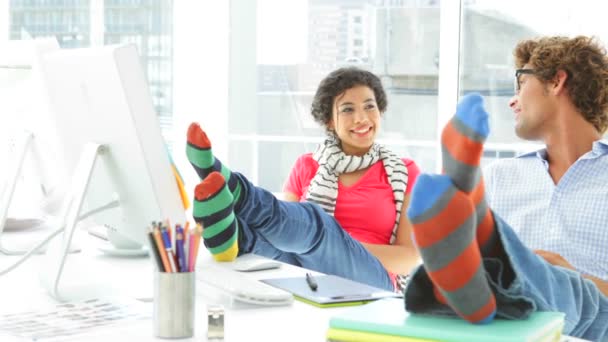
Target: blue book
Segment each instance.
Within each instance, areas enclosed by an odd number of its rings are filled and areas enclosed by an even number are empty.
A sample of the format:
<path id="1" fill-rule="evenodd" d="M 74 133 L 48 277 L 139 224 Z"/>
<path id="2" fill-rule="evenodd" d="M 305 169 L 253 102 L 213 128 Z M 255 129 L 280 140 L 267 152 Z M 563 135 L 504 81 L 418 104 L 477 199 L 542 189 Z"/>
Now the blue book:
<path id="1" fill-rule="evenodd" d="M 564 314 L 559 312 L 534 312 L 527 320 L 510 320 L 496 319 L 488 325 L 475 325 L 457 317 L 444 317 L 406 313 L 402 299 L 383 299 L 363 306 L 355 307 L 335 316 L 330 319 L 330 329 L 339 329 L 414 338 L 443 341 L 497 342 L 534 341 L 559 341 L 564 324 Z"/>

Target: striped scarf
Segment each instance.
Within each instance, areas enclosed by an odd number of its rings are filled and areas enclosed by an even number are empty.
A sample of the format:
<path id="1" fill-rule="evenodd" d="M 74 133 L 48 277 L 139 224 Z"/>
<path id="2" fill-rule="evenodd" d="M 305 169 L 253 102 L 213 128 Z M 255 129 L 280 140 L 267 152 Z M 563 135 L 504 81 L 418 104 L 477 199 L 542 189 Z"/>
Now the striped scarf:
<path id="1" fill-rule="evenodd" d="M 402 160 L 382 145 L 374 143 L 366 154 L 360 157 L 346 155 L 339 146 L 339 142 L 335 138 L 331 137 L 319 145 L 313 155 L 313 159 L 320 165 L 317 172 L 311 181 L 306 197 L 307 201 L 316 203 L 333 217 L 338 193 L 338 176 L 343 173 L 348 173 L 367 168 L 381 160 L 393 190 L 395 201 L 396 218 L 390 241 L 391 245 L 395 240 L 408 178 L 407 168 Z"/>

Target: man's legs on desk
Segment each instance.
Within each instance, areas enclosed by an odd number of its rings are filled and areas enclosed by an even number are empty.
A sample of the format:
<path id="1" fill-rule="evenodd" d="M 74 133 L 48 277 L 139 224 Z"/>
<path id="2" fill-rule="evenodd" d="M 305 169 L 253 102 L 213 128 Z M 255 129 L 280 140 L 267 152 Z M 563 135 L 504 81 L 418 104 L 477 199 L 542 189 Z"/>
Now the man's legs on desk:
<path id="1" fill-rule="evenodd" d="M 608 300 L 591 281 L 584 279 L 579 273 L 550 264 L 525 246 L 519 239 L 511 227 L 498 216 L 492 213 L 495 222 L 488 236 L 495 236 L 486 241 L 483 265 L 486 271 L 486 279 L 496 299 L 497 315 L 506 318 L 516 319 L 525 317 L 535 310 L 546 311 L 559 311 L 566 314 L 564 333 L 596 341 L 608 341 Z M 440 261 L 444 265 L 449 265 L 442 253 L 436 253 L 437 259 L 425 259 L 426 253 L 422 253 L 424 264 L 415 271 L 405 289 L 405 304 L 408 311 L 423 313 L 448 314 L 455 314 L 451 307 L 459 309 L 458 297 L 448 298 L 449 307 L 435 298 L 433 291 L 434 285 L 440 288 L 443 284 L 431 279 Z M 441 182 L 446 176 L 426 176 L 421 175 L 413 191 L 410 208 L 424 208 L 415 216 L 424 218 L 422 223 L 433 218 L 433 226 L 418 228 L 449 227 L 452 216 L 443 214 L 449 207 L 448 195 L 437 196 L 438 200 L 429 202 L 429 197 L 441 187 Z M 474 262 L 479 253 L 471 257 L 463 253 L 456 258 L 459 263 Z M 440 243 L 453 237 L 454 234 L 438 234 L 443 237 L 435 239 Z M 464 114 L 486 115 L 485 110 L 468 112 Z M 471 122 L 483 122 L 470 117 L 464 121 Z M 455 192 L 463 194 L 461 188 Z M 416 236 L 418 230 L 414 222 Z M 472 202 L 472 198 L 462 195 L 468 199 Z M 445 224 L 440 221 L 446 219 Z M 433 215 L 428 215 L 431 210 Z M 487 243 L 496 244 L 492 246 Z"/>

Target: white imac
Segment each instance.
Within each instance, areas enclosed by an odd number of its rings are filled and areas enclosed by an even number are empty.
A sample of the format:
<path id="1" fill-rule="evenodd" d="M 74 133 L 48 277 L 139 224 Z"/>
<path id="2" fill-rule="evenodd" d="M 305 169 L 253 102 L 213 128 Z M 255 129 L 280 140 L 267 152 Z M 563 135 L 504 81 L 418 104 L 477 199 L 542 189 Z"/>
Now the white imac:
<path id="1" fill-rule="evenodd" d="M 48 214 L 57 214 L 67 179 L 63 165 L 57 161 L 56 154 L 61 148 L 52 124 L 52 119 L 49 112 L 44 89 L 40 81 L 39 72 L 40 57 L 47 53 L 60 50 L 56 39 L 38 39 L 36 40 L 13 40 L 0 43 L 0 102 L 2 106 L 2 113 L 0 117 L 0 138 L 2 142 L 0 154 L 4 163 L 0 175 L 0 254 L 12 255 L 25 254 L 33 245 L 32 241 L 26 241 L 30 236 L 21 236 L 19 240 L 11 239 L 7 244 L 5 231 L 29 230 L 33 225 L 39 225 L 49 218 Z"/>
<path id="2" fill-rule="evenodd" d="M 129 239 L 145 245 L 147 228 L 152 221 L 168 219 L 172 222 L 185 222 L 185 212 L 153 105 L 135 44 L 93 48 L 71 49 L 45 54 L 41 60 L 41 71 L 48 93 L 49 102 L 54 115 L 55 124 L 63 149 L 63 157 L 69 170 L 73 170 L 70 189 L 66 198 L 63 220 L 65 227 L 62 238 L 53 240 L 48 248 L 44 269 L 41 275 L 42 282 L 52 296 L 61 301 L 77 299 L 79 290 L 63 286 L 60 281 L 74 230 L 83 212 L 94 213 L 92 220 Z"/>

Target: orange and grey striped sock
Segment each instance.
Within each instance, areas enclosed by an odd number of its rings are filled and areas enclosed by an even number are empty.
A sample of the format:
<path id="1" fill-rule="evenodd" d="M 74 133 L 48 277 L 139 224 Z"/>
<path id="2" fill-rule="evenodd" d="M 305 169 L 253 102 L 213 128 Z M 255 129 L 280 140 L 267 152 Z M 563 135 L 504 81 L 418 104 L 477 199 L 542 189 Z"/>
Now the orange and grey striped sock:
<path id="1" fill-rule="evenodd" d="M 443 171 L 450 177 L 457 188 L 469 195 L 475 207 L 477 223 L 476 236 L 483 256 L 496 256 L 497 237 L 493 215 L 485 199 L 485 192 L 480 163 L 483 152 L 483 145 L 489 134 L 488 115 L 483 106 L 483 98 L 477 93 L 465 95 L 457 106 L 456 114 L 447 124 L 444 128 L 441 139 L 442 145 Z"/>
<path id="2" fill-rule="evenodd" d="M 419 250 L 426 270 L 438 293 L 436 297 L 445 299 L 450 307 L 461 317 L 473 323 L 490 323 L 496 314 L 496 301 L 487 281 L 480 252 L 475 235 L 476 218 L 473 205 L 468 195 L 456 188 L 448 175 L 436 175 L 420 174 L 413 189 L 410 205 L 407 212 L 409 218 L 413 225 L 414 240 Z"/>
<path id="3" fill-rule="evenodd" d="M 233 206 L 233 196 L 227 186 L 223 175 L 217 171 L 213 171 L 200 183 L 195 188 L 195 196 L 193 206 L 193 213 L 194 219 L 197 223 L 201 223 L 204 229 L 202 236 L 204 240 L 204 244 L 217 261 L 232 261 L 237 257 L 239 249 L 238 244 L 238 222 L 234 213 Z"/>

